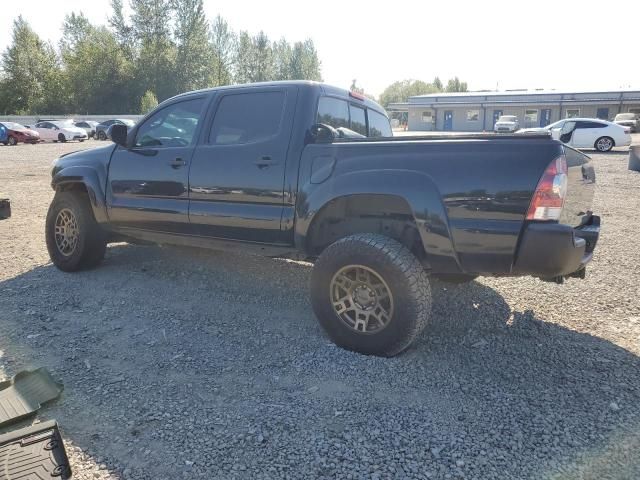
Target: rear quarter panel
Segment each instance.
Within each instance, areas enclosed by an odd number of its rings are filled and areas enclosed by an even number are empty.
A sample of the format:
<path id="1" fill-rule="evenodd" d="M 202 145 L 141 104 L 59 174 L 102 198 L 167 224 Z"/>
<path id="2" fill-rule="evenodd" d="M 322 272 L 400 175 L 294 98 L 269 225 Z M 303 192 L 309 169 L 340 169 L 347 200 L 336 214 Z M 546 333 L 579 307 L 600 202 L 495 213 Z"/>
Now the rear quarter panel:
<path id="1" fill-rule="evenodd" d="M 309 145 L 303 153 L 300 170 L 300 182 L 296 232 L 298 239 L 303 239 L 314 215 L 327 200 L 352 193 L 359 177 L 367 176 L 368 181 L 357 186 L 358 193 L 379 193 L 380 185 L 406 199 L 416 216 L 422 222 L 418 225 L 428 256 L 435 246 L 425 242 L 425 232 L 437 231 L 442 236 L 446 235 L 461 271 L 477 273 L 510 273 L 519 237 L 532 194 L 544 170 L 551 161 L 562 153 L 562 145 L 557 141 L 521 138 L 504 140 L 490 139 L 460 139 L 341 143 L 326 145 Z M 320 156 L 335 158 L 335 164 L 329 176 L 319 185 L 311 182 L 312 162 Z M 455 266 L 442 264 L 442 272 L 454 271 Z M 417 185 L 415 178 L 425 178 Z M 379 180 L 373 181 L 373 174 Z"/>

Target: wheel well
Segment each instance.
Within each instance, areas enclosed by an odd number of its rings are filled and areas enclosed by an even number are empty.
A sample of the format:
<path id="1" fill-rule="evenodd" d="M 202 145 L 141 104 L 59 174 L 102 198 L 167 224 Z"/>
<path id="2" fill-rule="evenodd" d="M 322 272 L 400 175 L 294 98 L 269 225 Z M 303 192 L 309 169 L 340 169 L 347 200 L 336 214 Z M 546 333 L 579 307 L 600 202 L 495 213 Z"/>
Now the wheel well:
<path id="1" fill-rule="evenodd" d="M 76 182 L 72 182 L 70 183 L 63 183 L 56 186 L 56 191 L 61 192 L 77 191 L 78 192 L 88 193 L 88 189 L 84 183 Z"/>
<path id="2" fill-rule="evenodd" d="M 339 239 L 357 233 L 376 233 L 396 239 L 412 251 L 421 261 L 425 259 L 425 253 L 412 211 L 406 201 L 401 197 L 390 195 L 363 194 L 341 197 L 331 201 L 318 212 L 309 230 L 307 238 L 307 250 L 310 255 L 317 256 L 327 247 Z"/>

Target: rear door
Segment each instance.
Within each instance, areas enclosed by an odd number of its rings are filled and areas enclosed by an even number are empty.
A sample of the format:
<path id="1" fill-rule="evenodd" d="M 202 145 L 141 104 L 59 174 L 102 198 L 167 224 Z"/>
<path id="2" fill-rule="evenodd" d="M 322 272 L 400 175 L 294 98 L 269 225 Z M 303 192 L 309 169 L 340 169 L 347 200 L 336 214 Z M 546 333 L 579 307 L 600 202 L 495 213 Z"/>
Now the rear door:
<path id="1" fill-rule="evenodd" d="M 172 233 L 189 233 L 188 205 L 189 201 L 188 179 L 189 167 L 201 125 L 202 113 L 209 96 L 203 95 L 182 97 L 163 107 L 144 120 L 133 133 L 132 145 L 128 148 L 118 146 L 113 153 L 109 169 L 107 195 L 108 213 L 111 224 L 120 228 L 131 228 Z"/>
<path id="2" fill-rule="evenodd" d="M 189 177 L 191 196 L 188 216 L 195 231 L 198 235 L 275 244 L 292 243 L 281 228 L 281 221 L 284 205 L 284 181 L 286 162 L 298 93 L 297 86 L 265 86 L 259 87 L 236 88 L 218 93 L 201 142 L 195 151 Z"/>
<path id="3" fill-rule="evenodd" d="M 595 141 L 600 135 L 601 130 L 607 126 L 598 122 L 588 121 L 578 121 L 574 132 L 571 145 L 577 148 L 593 148 Z"/>

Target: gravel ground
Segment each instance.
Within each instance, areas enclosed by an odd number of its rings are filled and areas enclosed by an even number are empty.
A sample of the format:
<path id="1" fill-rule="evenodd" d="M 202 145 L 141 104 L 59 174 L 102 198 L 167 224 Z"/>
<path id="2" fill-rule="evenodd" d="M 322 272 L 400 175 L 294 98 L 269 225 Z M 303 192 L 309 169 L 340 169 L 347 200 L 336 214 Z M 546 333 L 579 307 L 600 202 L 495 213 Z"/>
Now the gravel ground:
<path id="1" fill-rule="evenodd" d="M 640 174 L 627 171 L 627 150 L 593 155 L 598 177 L 595 211 L 603 216 L 603 231 L 594 261 L 584 281 L 572 280 L 561 286 L 530 279 L 481 279 L 461 288 L 434 284 L 434 322 L 409 352 L 392 359 L 367 357 L 334 348 L 315 322 L 308 299 L 309 264 L 189 249 L 112 245 L 101 268 L 77 274 L 64 274 L 50 265 L 43 240 L 44 218 L 52 193 L 48 185 L 50 162 L 61 153 L 93 145 L 79 144 L 0 147 L 0 193 L 12 199 L 14 216 L 0 225 L 0 379 L 26 368 L 46 366 L 66 385 L 62 399 L 40 411 L 39 419 L 57 418 L 61 424 L 77 479 L 242 478 L 311 478 L 640 479 L 640 245 L 635 241 L 640 209 Z"/>

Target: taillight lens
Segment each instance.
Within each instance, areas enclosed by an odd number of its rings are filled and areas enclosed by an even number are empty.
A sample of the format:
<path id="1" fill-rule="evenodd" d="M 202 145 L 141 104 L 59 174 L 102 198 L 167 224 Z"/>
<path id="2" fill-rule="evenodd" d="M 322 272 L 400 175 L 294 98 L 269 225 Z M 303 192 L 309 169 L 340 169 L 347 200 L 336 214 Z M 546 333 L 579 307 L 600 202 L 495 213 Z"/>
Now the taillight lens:
<path id="1" fill-rule="evenodd" d="M 565 156 L 561 155 L 549 164 L 538 184 L 532 199 L 530 205 L 527 215 L 527 220 L 546 221 L 559 221 L 567 192 L 568 178 L 567 164 Z"/>

